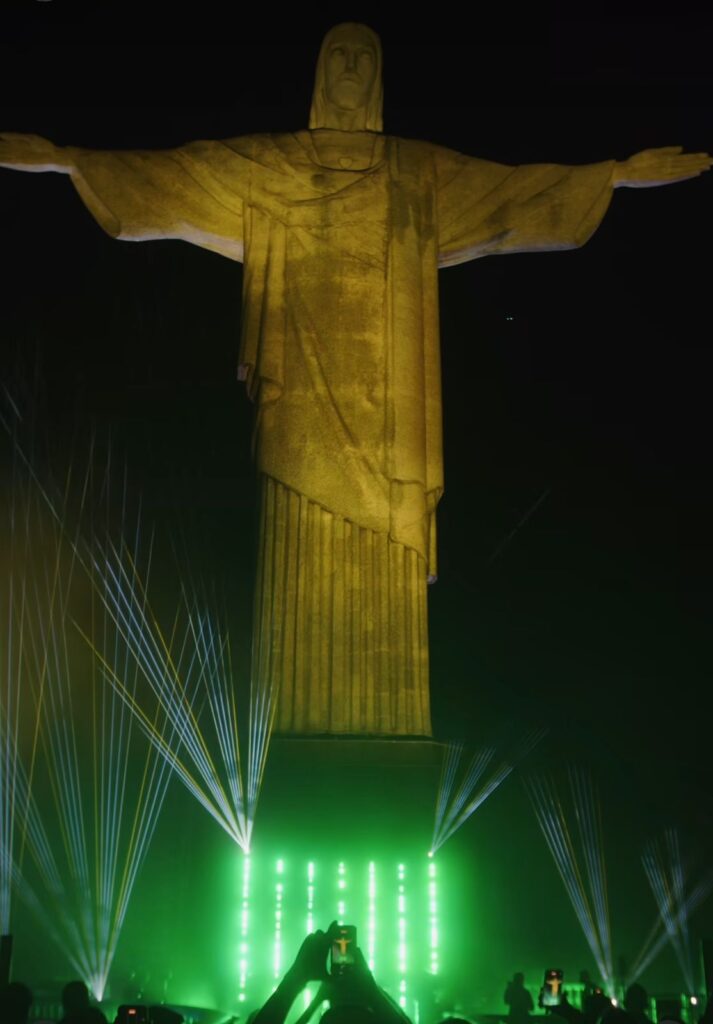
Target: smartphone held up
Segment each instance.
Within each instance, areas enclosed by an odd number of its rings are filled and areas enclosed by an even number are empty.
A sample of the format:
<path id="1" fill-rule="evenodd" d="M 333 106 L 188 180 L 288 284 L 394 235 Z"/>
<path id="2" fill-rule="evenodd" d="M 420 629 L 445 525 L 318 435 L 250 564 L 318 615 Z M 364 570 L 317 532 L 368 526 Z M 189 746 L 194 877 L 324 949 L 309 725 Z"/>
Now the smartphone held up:
<path id="1" fill-rule="evenodd" d="M 560 1006 L 562 1002 L 563 992 L 563 981 L 564 973 L 562 969 L 556 968 L 550 968 L 545 970 L 542 992 L 542 1007 L 553 1007 Z"/>
<path id="2" fill-rule="evenodd" d="M 332 977 L 339 977 L 349 974 L 354 968 L 356 961 L 355 957 L 357 945 L 356 934 L 356 926 L 338 925 L 333 930 L 330 951 L 330 959 L 329 972 Z"/>

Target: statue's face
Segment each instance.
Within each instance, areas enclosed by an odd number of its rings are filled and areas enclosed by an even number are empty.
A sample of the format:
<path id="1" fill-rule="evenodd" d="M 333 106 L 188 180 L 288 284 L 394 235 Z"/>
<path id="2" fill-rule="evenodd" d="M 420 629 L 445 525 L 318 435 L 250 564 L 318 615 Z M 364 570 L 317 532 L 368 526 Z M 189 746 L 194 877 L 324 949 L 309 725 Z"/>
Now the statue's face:
<path id="1" fill-rule="evenodd" d="M 326 91 L 328 100 L 341 110 L 352 111 L 366 107 L 376 74 L 377 56 L 368 34 L 362 31 L 359 26 L 349 26 L 335 32 L 329 43 L 328 51 L 326 55 Z"/>

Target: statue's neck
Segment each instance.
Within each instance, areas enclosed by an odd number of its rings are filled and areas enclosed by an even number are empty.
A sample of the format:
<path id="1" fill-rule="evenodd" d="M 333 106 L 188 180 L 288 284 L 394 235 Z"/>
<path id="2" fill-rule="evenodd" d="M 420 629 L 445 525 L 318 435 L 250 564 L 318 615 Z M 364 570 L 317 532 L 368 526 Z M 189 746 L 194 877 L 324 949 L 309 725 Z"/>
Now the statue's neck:
<path id="1" fill-rule="evenodd" d="M 359 107 L 354 110 L 344 110 L 333 104 L 328 104 L 325 119 L 326 123 L 325 128 L 329 130 L 333 130 L 345 132 L 354 132 L 366 130 L 367 114 L 365 107 Z"/>
<path id="2" fill-rule="evenodd" d="M 343 131 L 326 128 L 309 131 L 309 135 L 317 162 L 323 166 L 335 169 L 345 169 L 360 170 L 367 169 L 382 160 L 384 140 L 380 134 L 364 131 Z"/>

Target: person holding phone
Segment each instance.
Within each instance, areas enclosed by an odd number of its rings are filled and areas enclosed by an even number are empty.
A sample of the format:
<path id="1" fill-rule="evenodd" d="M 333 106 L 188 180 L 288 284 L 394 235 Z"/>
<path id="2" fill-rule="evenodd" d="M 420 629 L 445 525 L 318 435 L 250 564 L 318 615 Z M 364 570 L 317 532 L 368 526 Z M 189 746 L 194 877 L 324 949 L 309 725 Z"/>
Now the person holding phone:
<path id="1" fill-rule="evenodd" d="M 351 926 L 341 926 L 333 921 L 327 931 L 318 930 L 305 938 L 292 965 L 285 974 L 277 988 L 256 1015 L 253 1024 L 283 1024 L 295 999 L 310 982 L 320 982 L 320 992 L 300 1020 L 304 1023 L 324 1000 L 330 1001 L 330 1008 L 322 1019 L 327 1024 L 410 1024 L 409 1019 L 399 1007 L 376 983 L 356 942 L 356 929 Z"/>

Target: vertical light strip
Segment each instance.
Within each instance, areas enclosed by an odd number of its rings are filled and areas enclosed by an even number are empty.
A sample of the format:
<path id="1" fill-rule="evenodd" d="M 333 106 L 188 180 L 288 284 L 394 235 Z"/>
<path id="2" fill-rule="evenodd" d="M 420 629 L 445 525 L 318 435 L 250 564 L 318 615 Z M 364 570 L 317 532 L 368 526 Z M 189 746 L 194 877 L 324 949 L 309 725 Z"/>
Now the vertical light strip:
<path id="1" fill-rule="evenodd" d="M 429 969 L 432 975 L 438 974 L 439 968 L 439 944 L 438 911 L 437 871 L 435 862 L 431 861 L 428 866 L 428 907 L 430 964 Z"/>
<path id="2" fill-rule="evenodd" d="M 314 862 L 309 861 L 307 865 L 307 913 L 306 922 L 307 934 L 312 934 L 314 930 L 314 885 L 315 869 Z M 304 1010 L 307 1010 L 313 997 L 313 993 L 311 988 L 308 984 L 304 990 L 303 998 L 304 1002 Z"/>
<path id="3" fill-rule="evenodd" d="M 376 877 L 375 862 L 369 862 L 368 895 L 368 928 L 367 951 L 367 960 L 369 968 L 373 973 L 375 970 L 376 922 L 376 912 L 375 908 L 376 894 Z"/>
<path id="4" fill-rule="evenodd" d="M 243 855 L 243 864 L 241 900 L 239 963 L 239 992 L 238 996 L 239 1002 L 244 1002 L 246 998 L 246 993 L 248 969 L 248 959 L 249 949 L 248 945 L 249 915 L 250 873 L 251 864 L 249 855 Z"/>
<path id="5" fill-rule="evenodd" d="M 284 875 L 284 861 L 280 858 L 276 864 L 276 874 L 277 878 L 275 890 L 275 917 L 273 970 L 275 979 L 279 979 L 281 971 L 282 951 L 282 913 L 284 889 L 283 877 Z"/>
<path id="6" fill-rule="evenodd" d="M 398 894 L 397 898 L 398 918 L 398 968 L 400 977 L 399 986 L 399 1005 L 405 1009 L 407 1000 L 406 993 L 407 954 L 406 939 L 406 907 L 405 884 L 406 871 L 404 863 L 398 865 Z"/>
<path id="7" fill-rule="evenodd" d="M 313 914 L 314 908 L 314 877 L 315 875 L 314 862 L 309 862 L 307 866 L 307 917 L 306 922 L 307 934 L 311 934 L 314 930 L 314 918 Z"/>
<path id="8" fill-rule="evenodd" d="M 345 924 L 346 909 L 345 898 L 345 892 L 347 887 L 345 866 L 344 862 L 340 862 L 338 866 L 338 879 L 337 883 L 338 891 L 338 902 L 337 909 L 338 923 L 341 925 Z"/>

